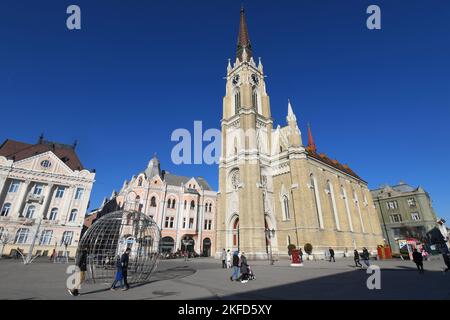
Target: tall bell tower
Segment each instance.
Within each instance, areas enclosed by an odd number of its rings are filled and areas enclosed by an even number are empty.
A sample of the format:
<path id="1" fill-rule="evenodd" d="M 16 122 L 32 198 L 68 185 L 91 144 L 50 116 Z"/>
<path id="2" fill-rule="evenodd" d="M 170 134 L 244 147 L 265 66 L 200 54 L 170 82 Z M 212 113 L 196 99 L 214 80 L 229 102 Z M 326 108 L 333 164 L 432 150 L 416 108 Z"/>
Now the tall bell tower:
<path id="1" fill-rule="evenodd" d="M 239 250 L 245 252 L 247 257 L 255 259 L 267 257 L 267 245 L 265 230 L 268 226 L 265 218 L 264 197 L 264 190 L 265 178 L 262 172 L 265 165 L 269 165 L 271 152 L 271 135 L 273 124 L 271 116 L 269 96 L 267 94 L 263 66 L 260 59 L 255 63 L 247 26 L 244 7 L 240 13 L 240 22 L 236 58 L 233 64 L 229 59 L 227 70 L 226 83 L 226 94 L 223 100 L 223 115 L 221 123 L 222 135 L 221 155 L 219 169 L 218 213 L 216 230 L 217 238 L 217 252 L 221 253 L 222 249 Z"/>

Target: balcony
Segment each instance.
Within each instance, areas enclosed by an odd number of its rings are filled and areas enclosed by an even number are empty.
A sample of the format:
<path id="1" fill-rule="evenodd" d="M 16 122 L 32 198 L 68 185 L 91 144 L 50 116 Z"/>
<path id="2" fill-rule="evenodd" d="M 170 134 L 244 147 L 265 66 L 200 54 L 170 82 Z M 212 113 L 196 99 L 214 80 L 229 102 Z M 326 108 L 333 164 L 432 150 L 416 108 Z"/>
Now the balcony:
<path id="1" fill-rule="evenodd" d="M 27 218 L 22 216 L 17 219 L 17 222 L 23 225 L 27 226 L 31 226 L 35 224 L 35 219 L 33 219 Z"/>
<path id="2" fill-rule="evenodd" d="M 29 194 L 27 197 L 27 202 L 36 202 L 40 204 L 42 204 L 44 200 L 44 196 L 42 195 Z"/>

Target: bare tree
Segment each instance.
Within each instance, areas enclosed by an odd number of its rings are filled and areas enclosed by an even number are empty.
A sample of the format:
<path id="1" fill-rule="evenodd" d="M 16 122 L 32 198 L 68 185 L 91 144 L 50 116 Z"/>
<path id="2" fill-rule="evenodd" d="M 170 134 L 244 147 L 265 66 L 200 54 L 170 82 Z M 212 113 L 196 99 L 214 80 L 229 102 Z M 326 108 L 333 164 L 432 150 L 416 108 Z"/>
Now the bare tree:
<path id="1" fill-rule="evenodd" d="M 0 254 L 0 258 L 2 258 L 5 246 L 13 242 L 14 238 L 13 233 L 12 233 L 5 227 L 0 227 L 0 247 L 1 245 Z"/>

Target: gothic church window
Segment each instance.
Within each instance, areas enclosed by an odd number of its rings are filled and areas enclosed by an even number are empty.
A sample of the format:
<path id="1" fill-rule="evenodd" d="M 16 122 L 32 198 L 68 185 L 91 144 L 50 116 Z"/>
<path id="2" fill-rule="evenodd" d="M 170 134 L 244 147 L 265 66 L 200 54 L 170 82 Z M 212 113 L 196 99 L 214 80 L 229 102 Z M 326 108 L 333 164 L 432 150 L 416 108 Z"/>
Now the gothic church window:
<path id="1" fill-rule="evenodd" d="M 156 207 L 156 197 L 153 196 L 151 199 L 151 207 Z"/>

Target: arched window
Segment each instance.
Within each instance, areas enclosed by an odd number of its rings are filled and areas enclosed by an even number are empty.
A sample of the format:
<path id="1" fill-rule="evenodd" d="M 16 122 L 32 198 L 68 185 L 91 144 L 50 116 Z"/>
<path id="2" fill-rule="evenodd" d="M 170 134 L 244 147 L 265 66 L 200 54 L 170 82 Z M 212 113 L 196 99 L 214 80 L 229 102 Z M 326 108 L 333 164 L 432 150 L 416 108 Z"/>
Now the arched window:
<path id="1" fill-rule="evenodd" d="M 69 222 L 75 222 L 77 217 L 78 211 L 77 209 L 73 209 L 70 214 L 69 218 Z"/>
<path id="2" fill-rule="evenodd" d="M 190 209 L 193 210 L 195 209 L 195 203 L 193 199 L 190 204 Z"/>
<path id="3" fill-rule="evenodd" d="M 57 208 L 53 208 L 50 213 L 49 220 L 54 221 L 56 220 L 57 216 L 58 210 Z"/>
<path id="4" fill-rule="evenodd" d="M 174 209 L 176 204 L 176 200 L 174 198 L 172 201 L 172 209 Z"/>
<path id="5" fill-rule="evenodd" d="M 349 206 L 348 201 L 347 194 L 344 186 L 342 184 L 341 187 L 341 196 L 344 200 L 347 216 L 348 221 L 349 223 L 350 231 L 353 232 L 353 224 L 352 220 Z"/>
<path id="6" fill-rule="evenodd" d="M 30 205 L 27 210 L 26 213 L 26 218 L 31 219 L 33 218 L 36 208 L 34 205 Z"/>
<path id="7" fill-rule="evenodd" d="M 141 212 L 142 208 L 142 204 L 139 202 L 141 202 L 140 200 L 140 196 L 136 196 L 135 201 L 135 210 L 138 210 L 136 211 Z"/>
<path id="8" fill-rule="evenodd" d="M 282 198 L 282 202 L 283 208 L 284 218 L 285 220 L 289 220 L 290 218 L 289 205 L 289 201 L 287 196 L 285 194 Z"/>
<path id="9" fill-rule="evenodd" d="M 11 203 L 5 203 L 1 211 L 0 216 L 8 216 L 9 212 L 11 208 Z"/>
<path id="10" fill-rule="evenodd" d="M 328 179 L 327 184 L 327 186 L 328 190 L 327 190 L 329 202 L 330 207 L 335 220 L 336 228 L 338 230 L 340 230 L 340 224 L 337 210 L 336 203 L 333 186 L 332 185 L 330 181 Z"/>
<path id="11" fill-rule="evenodd" d="M 239 112 L 240 107 L 241 109 L 241 100 L 240 91 L 237 91 L 235 94 L 235 114 L 238 114 Z"/>
<path id="12" fill-rule="evenodd" d="M 184 208 L 186 211 L 187 207 L 187 202 L 185 199 L 184 204 Z"/>
<path id="13" fill-rule="evenodd" d="M 15 243 L 18 244 L 25 244 L 27 241 L 29 233 L 29 229 L 25 228 L 19 228 L 17 232 L 15 238 Z"/>
<path id="14" fill-rule="evenodd" d="M 212 212 L 212 203 L 210 203 L 209 206 L 209 212 Z"/>
<path id="15" fill-rule="evenodd" d="M 139 177 L 138 182 L 138 186 L 142 186 L 143 181 L 142 177 Z"/>
<path id="16" fill-rule="evenodd" d="M 316 211 L 316 213 L 318 221 L 319 228 L 323 229 L 323 221 L 321 209 L 320 200 L 318 193 L 318 188 L 317 190 L 316 182 L 315 178 L 313 174 L 310 175 L 310 180 L 311 192 L 313 199 Z"/>
<path id="17" fill-rule="evenodd" d="M 153 196 L 151 199 L 151 205 L 150 203 L 151 207 L 156 207 L 156 197 Z"/>
<path id="18" fill-rule="evenodd" d="M 233 247 L 238 247 L 239 245 L 239 220 L 237 217 L 233 224 L 233 228 L 232 232 L 233 234 Z"/>
<path id="19" fill-rule="evenodd" d="M 258 110 L 258 95 L 256 90 L 253 90 L 252 95 L 252 106 L 257 112 Z"/>
<path id="20" fill-rule="evenodd" d="M 167 208 L 171 208 L 171 199 L 169 199 L 167 203 Z"/>

